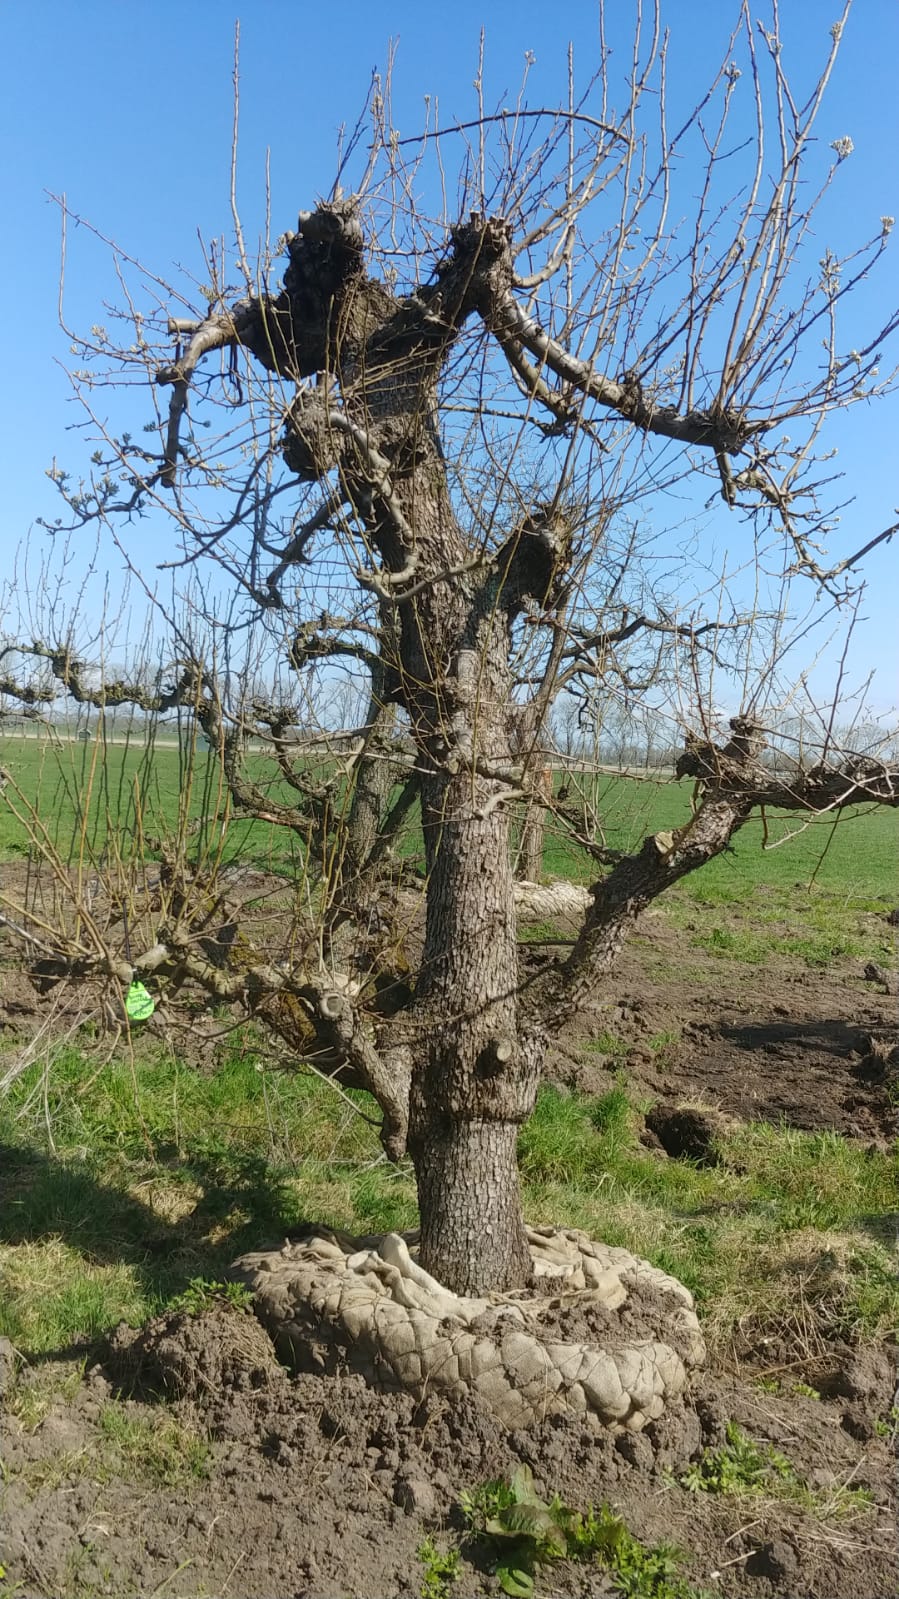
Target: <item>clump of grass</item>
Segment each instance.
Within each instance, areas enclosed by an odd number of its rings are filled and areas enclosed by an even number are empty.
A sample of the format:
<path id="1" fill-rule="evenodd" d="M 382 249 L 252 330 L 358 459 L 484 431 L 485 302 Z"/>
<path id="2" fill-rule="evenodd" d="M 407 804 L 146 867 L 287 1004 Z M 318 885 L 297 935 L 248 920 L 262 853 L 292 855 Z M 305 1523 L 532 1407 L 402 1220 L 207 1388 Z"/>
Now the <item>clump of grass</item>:
<path id="1" fill-rule="evenodd" d="M 628 1044 L 612 1031 L 603 1030 L 587 1043 L 587 1047 L 591 1052 L 616 1059 L 621 1059 L 628 1054 Z"/>
<path id="2" fill-rule="evenodd" d="M 250 1312 L 253 1304 L 253 1295 L 242 1284 L 233 1281 L 223 1282 L 196 1277 L 191 1280 L 183 1291 L 172 1298 L 167 1308 L 173 1311 L 181 1311 L 193 1316 L 198 1316 L 209 1310 L 219 1301 L 237 1310 Z"/>
<path id="3" fill-rule="evenodd" d="M 161 1415 L 148 1419 L 130 1414 L 122 1404 L 111 1402 L 102 1407 L 98 1420 L 101 1442 L 94 1473 L 99 1481 L 124 1475 L 134 1477 L 152 1486 L 169 1488 L 180 1487 L 208 1476 L 211 1468 L 212 1453 L 208 1441 L 173 1416 Z"/>
<path id="4" fill-rule="evenodd" d="M 39 1354 L 94 1342 L 120 1320 L 141 1321 L 152 1306 L 144 1290 L 137 1237 L 125 1248 L 126 1260 L 99 1262 L 94 1254 L 94 1238 L 101 1232 L 102 1222 L 98 1216 L 77 1243 L 65 1243 L 56 1231 L 43 1236 L 39 1224 L 34 1227 L 34 1237 L 12 1245 L 0 1244 L 0 1331 L 24 1352 Z M 153 1295 L 152 1308 L 159 1308 Z M 61 1220 L 60 1229 L 69 1225 Z"/>
<path id="5" fill-rule="evenodd" d="M 717 1165 L 704 1167 L 658 1157 L 639 1142 L 639 1117 L 620 1086 L 597 1103 L 543 1089 L 532 1121 L 522 1130 L 520 1153 L 527 1213 L 538 1223 L 574 1226 L 646 1257 L 685 1282 L 699 1301 L 706 1337 L 712 1346 L 727 1347 L 738 1323 L 761 1339 L 781 1327 L 793 1328 L 798 1354 L 820 1353 L 822 1335 L 836 1333 L 854 1338 L 882 1338 L 899 1322 L 899 1288 L 893 1260 L 890 1219 L 899 1208 L 899 1172 L 889 1152 L 870 1152 L 835 1133 L 807 1134 L 791 1128 L 752 1123 L 720 1134 Z"/>
<path id="6" fill-rule="evenodd" d="M 790 1500 L 809 1513 L 826 1520 L 850 1518 L 868 1511 L 872 1505 L 871 1494 L 865 1489 L 852 1487 L 847 1483 L 835 1483 L 831 1489 L 813 1490 L 801 1477 L 787 1458 L 769 1444 L 752 1440 L 735 1422 L 728 1422 L 725 1432 L 725 1443 L 718 1447 L 706 1449 L 698 1462 L 694 1463 L 680 1479 L 681 1485 L 690 1491 L 714 1494 L 759 1495 Z"/>
<path id="7" fill-rule="evenodd" d="M 748 964 L 761 964 L 770 956 L 771 950 L 770 940 L 760 936 L 749 930 L 714 926 L 710 930 L 695 933 L 691 940 L 693 945 L 719 957 L 738 960 Z"/>
<path id="8" fill-rule="evenodd" d="M 795 1381 L 792 1385 L 792 1393 L 798 1397 L 804 1397 L 816 1401 L 820 1401 L 822 1397 L 820 1391 L 811 1385 L 802 1381 Z"/>
<path id="9" fill-rule="evenodd" d="M 606 1504 L 582 1512 L 572 1509 L 557 1496 L 548 1501 L 537 1495 L 529 1468 L 521 1466 L 510 1480 L 494 1480 L 460 1496 L 460 1505 L 471 1533 L 488 1544 L 500 1589 L 514 1599 L 531 1599 L 538 1569 L 564 1559 L 596 1565 L 608 1576 L 613 1592 L 634 1599 L 703 1599 L 702 1595 L 685 1581 L 678 1570 L 682 1559 L 673 1545 L 663 1544 L 648 1548 L 631 1534 L 622 1519 Z"/>
<path id="10" fill-rule="evenodd" d="M 859 958 L 870 952 L 871 941 L 834 930 L 826 929 L 797 936 L 767 934 L 752 928 L 732 928 L 716 926 L 710 930 L 694 933 L 691 944 L 721 958 L 727 958 L 753 965 L 765 964 L 775 953 L 800 955 L 811 968 L 828 968 L 834 961 L 848 957 Z"/>
<path id="11" fill-rule="evenodd" d="M 90 1478 L 91 1457 L 86 1446 L 80 1449 L 59 1452 L 45 1457 L 27 1461 L 21 1468 L 9 1471 L 8 1476 L 22 1485 L 32 1496 L 43 1490 L 52 1492 L 75 1480 Z"/>
<path id="12" fill-rule="evenodd" d="M 461 1557 L 458 1550 L 442 1551 L 430 1537 L 423 1540 L 416 1553 L 424 1568 L 420 1599 L 446 1599 L 449 1589 L 449 1584 L 456 1581 L 460 1575 Z"/>
<path id="13" fill-rule="evenodd" d="M 680 1041 L 681 1035 L 679 1030 L 662 1030 L 651 1037 L 648 1042 L 649 1049 L 657 1057 L 668 1055 L 676 1048 Z"/>
<path id="14" fill-rule="evenodd" d="M 520 924 L 518 931 L 518 938 L 521 943 L 551 944 L 559 942 L 565 942 L 566 935 L 560 933 L 555 924 L 548 920 Z"/>
<path id="15" fill-rule="evenodd" d="M 4 1565 L 0 1562 L 0 1599 L 14 1599 L 25 1591 L 25 1583 L 12 1578 Z"/>
<path id="16" fill-rule="evenodd" d="M 664 913 L 670 922 L 689 931 L 692 945 L 720 957 L 757 965 L 780 955 L 801 957 L 811 968 L 823 968 L 847 958 L 873 960 L 892 965 L 896 955 L 883 919 L 884 898 L 878 893 L 885 882 L 895 881 L 895 818 L 867 814 L 862 829 L 846 827 L 838 836 L 843 842 L 836 858 L 830 851 L 813 882 L 814 862 L 799 839 L 789 849 L 767 853 L 746 851 L 747 837 L 726 867 L 714 862 L 682 883 L 664 900 Z M 811 867 L 806 881 L 796 865 Z M 856 861 L 852 839 L 860 849 Z"/>
<path id="17" fill-rule="evenodd" d="M 20 1375 L 10 1392 L 5 1395 L 4 1403 L 8 1414 L 14 1417 L 25 1431 L 34 1432 L 56 1404 L 68 1404 L 74 1397 L 82 1382 L 86 1361 L 81 1361 L 63 1368 L 45 1367 Z"/>
<path id="18" fill-rule="evenodd" d="M 723 1144 L 724 1159 L 732 1168 L 744 1168 L 758 1202 L 767 1206 L 785 1232 L 811 1227 L 822 1231 L 842 1228 L 865 1216 L 869 1225 L 880 1214 L 886 1230 L 892 1212 L 899 1208 L 899 1174 L 889 1153 L 868 1153 L 863 1147 L 833 1131 L 806 1133 L 793 1128 L 763 1123 L 748 1123 L 732 1127 Z"/>
<path id="19" fill-rule="evenodd" d="M 6 1146 L 0 1172 L 0 1329 L 25 1353 L 40 1353 L 98 1339 L 121 1319 L 137 1324 L 165 1307 L 197 1278 L 221 1283 L 233 1258 L 265 1237 L 281 1236 L 308 1219 L 363 1232 L 415 1223 L 414 1187 L 409 1166 L 391 1168 L 377 1143 L 377 1129 L 354 1108 L 371 1113 L 364 1094 L 339 1099 L 324 1083 L 297 1073 L 261 1072 L 251 1029 L 219 1058 L 214 1072 L 195 1070 L 148 1044 L 133 1060 L 111 1061 L 98 1075 L 94 1061 L 72 1048 L 60 1054 L 46 1074 L 46 1113 L 35 1086 L 41 1084 L 45 1062 L 29 1068 L 0 1103 L 0 1138 Z"/>
<path id="20" fill-rule="evenodd" d="M 776 1483 L 796 1483 L 796 1475 L 787 1458 L 768 1444 L 760 1444 L 751 1439 L 735 1422 L 727 1422 L 724 1445 L 706 1448 L 700 1460 L 690 1466 L 680 1479 L 681 1485 L 690 1491 L 716 1494 L 739 1493 L 755 1493 L 770 1489 Z"/>
<path id="21" fill-rule="evenodd" d="M 31 1492 L 57 1488 L 74 1480 L 85 1480 L 102 1485 L 121 1478 L 155 1488 L 183 1488 L 210 1475 L 213 1451 L 205 1438 L 174 1416 L 161 1412 L 150 1418 L 135 1415 L 117 1401 L 105 1404 L 98 1415 L 96 1434 L 79 1448 L 28 1461 L 16 1475 Z M 54 1398 L 66 1397 L 59 1391 Z"/>
<path id="22" fill-rule="evenodd" d="M 875 1435 L 880 1438 L 888 1440 L 894 1446 L 899 1435 L 899 1407 L 893 1405 L 885 1418 L 881 1417 L 876 1420 L 874 1426 Z"/>

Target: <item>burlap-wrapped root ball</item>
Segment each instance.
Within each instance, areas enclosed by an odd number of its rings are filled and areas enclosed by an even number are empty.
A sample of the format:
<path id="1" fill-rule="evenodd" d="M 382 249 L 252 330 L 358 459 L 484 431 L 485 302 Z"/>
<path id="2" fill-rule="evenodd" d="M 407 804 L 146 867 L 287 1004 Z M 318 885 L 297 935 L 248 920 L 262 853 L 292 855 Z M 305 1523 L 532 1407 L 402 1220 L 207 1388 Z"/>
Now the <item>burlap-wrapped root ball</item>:
<path id="1" fill-rule="evenodd" d="M 528 1229 L 535 1283 L 528 1291 L 469 1299 L 450 1293 L 420 1267 L 415 1258 L 416 1234 L 392 1234 L 350 1241 L 327 1233 L 284 1244 L 283 1249 L 244 1255 L 232 1273 L 254 1293 L 256 1310 L 286 1363 L 301 1371 L 354 1369 L 374 1385 L 413 1393 L 470 1396 L 510 1428 L 521 1428 L 554 1413 L 576 1413 L 595 1425 L 639 1431 L 684 1390 L 691 1369 L 702 1364 L 706 1352 L 690 1293 L 677 1280 L 622 1249 L 605 1246 L 577 1230 Z"/>

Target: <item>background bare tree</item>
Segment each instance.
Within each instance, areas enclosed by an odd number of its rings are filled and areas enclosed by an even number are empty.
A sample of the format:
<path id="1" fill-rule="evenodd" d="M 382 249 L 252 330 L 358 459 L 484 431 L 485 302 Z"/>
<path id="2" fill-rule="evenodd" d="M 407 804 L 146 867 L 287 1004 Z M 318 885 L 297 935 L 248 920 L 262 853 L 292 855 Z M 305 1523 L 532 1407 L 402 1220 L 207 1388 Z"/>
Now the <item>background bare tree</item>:
<path id="1" fill-rule="evenodd" d="M 797 583 L 851 615 L 859 561 L 896 529 L 872 530 L 859 550 L 827 556 L 833 493 L 820 460 L 831 415 L 888 387 L 883 351 L 899 317 L 859 332 L 850 296 L 886 250 L 890 217 L 871 240 L 839 256 L 810 245 L 812 216 L 852 145 L 839 139 L 823 159 L 812 134 L 849 8 L 833 28 L 820 72 L 802 91 L 790 87 L 776 23 L 760 24 L 743 6 L 706 96 L 680 128 L 667 124 L 665 43 L 656 16 L 637 26 L 626 99 L 617 104 L 606 62 L 558 108 L 530 105 L 525 81 L 514 109 L 488 109 L 479 73 L 477 115 L 406 140 L 389 126 L 389 88 L 375 81 L 364 115 L 343 145 L 334 189 L 252 265 L 235 210 L 233 284 L 222 247 L 209 254 L 203 307 L 116 256 L 129 292 L 125 340 L 95 329 L 73 380 L 98 438 L 93 476 L 77 485 L 56 474 L 73 525 L 104 523 L 127 558 L 127 519 L 152 512 L 174 519 L 192 586 L 163 608 L 172 638 L 162 671 L 92 675 L 74 621 L 6 648 L 0 690 L 21 704 L 46 705 L 56 693 L 103 711 L 130 704 L 150 718 L 188 712 L 218 756 L 229 812 L 268 820 L 297 838 L 298 882 L 291 936 L 276 960 L 228 897 L 220 850 L 192 851 L 186 816 L 178 847 L 147 839 L 163 867 L 140 915 L 141 948 L 92 916 L 82 894 L 74 915 L 23 904 L 8 915 L 44 958 L 124 984 L 138 971 L 174 989 L 188 981 L 243 1007 L 378 1101 L 388 1153 L 410 1152 L 419 1185 L 422 1264 L 460 1293 L 521 1284 L 530 1269 L 515 1166 L 517 1130 L 533 1108 L 548 1031 L 591 1000 L 638 915 L 666 888 L 719 853 L 760 805 L 807 817 L 862 802 L 898 803 L 896 775 L 876 754 L 838 746 L 835 708 L 822 715 L 815 747 L 788 748 L 773 771 L 765 738 L 796 700 L 810 622 L 788 594 Z M 614 859 L 585 795 L 545 788 L 549 714 L 562 690 L 594 720 L 597 697 L 679 746 L 676 773 L 695 782 L 681 825 Z M 538 802 L 598 863 L 587 910 L 567 960 L 521 976 L 510 829 L 516 808 Z M 719 498 L 739 526 L 737 560 L 713 571 L 695 534 L 646 524 L 673 490 Z M 395 848 L 411 806 L 421 806 L 426 914 L 420 947 L 397 938 L 405 870 Z M 146 383 L 159 409 L 143 438 L 106 429 L 93 398 L 109 375 Z M 321 715 L 322 691 L 337 711 L 341 676 L 353 684 L 351 717 Z M 260 747 L 271 755 L 281 787 L 266 787 L 254 763 Z M 693 190 L 689 215 L 679 174 L 688 156 Z M 71 871 L 54 861 L 58 891 L 72 893 Z"/>

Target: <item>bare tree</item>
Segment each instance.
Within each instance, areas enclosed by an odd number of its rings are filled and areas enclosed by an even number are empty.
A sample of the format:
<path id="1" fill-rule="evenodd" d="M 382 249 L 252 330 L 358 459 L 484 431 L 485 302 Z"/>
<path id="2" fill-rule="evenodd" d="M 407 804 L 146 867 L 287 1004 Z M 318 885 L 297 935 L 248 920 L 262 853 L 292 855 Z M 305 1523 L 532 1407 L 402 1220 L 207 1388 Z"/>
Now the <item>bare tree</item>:
<path id="1" fill-rule="evenodd" d="M 815 752 L 773 772 L 763 759 L 766 727 L 801 679 L 795 652 L 807 629 L 786 595 L 792 579 L 846 608 L 862 556 L 896 529 L 872 530 L 862 549 L 829 560 L 833 492 L 819 465 L 830 416 L 888 388 L 883 352 L 898 315 L 845 344 L 839 317 L 883 253 L 893 219 L 884 218 L 871 241 L 840 256 L 810 246 L 811 217 L 852 146 L 840 139 L 824 158 L 812 134 L 850 6 L 846 6 L 811 85 L 790 87 L 773 10 L 765 26 L 744 5 L 704 99 L 679 128 L 668 127 L 665 44 L 655 15 L 637 29 L 623 107 L 603 49 L 597 74 L 558 108 L 531 105 L 525 82 L 515 108 L 487 109 L 479 72 L 477 115 L 406 139 L 393 132 L 380 83 L 342 151 L 335 187 L 280 242 L 288 260 L 280 288 L 270 255 L 251 266 L 235 211 L 235 290 L 219 249 L 209 256 L 204 311 L 191 313 L 173 286 L 138 271 L 127 343 L 95 329 L 74 382 L 99 435 L 94 476 L 77 486 L 57 474 L 75 525 L 100 520 L 127 552 L 125 520 L 152 511 L 173 518 L 186 570 L 213 569 L 175 621 L 169 672 L 150 682 L 90 680 L 72 635 L 19 640 L 0 691 L 36 705 L 57 689 L 27 676 L 23 648 L 71 699 L 105 709 L 126 701 L 153 715 L 188 707 L 219 754 L 232 807 L 292 831 L 302 844 L 306 929 L 279 964 L 245 939 L 209 953 L 210 871 L 173 858 L 147 946 L 129 955 L 81 916 L 78 948 L 51 927 L 16 922 L 56 958 L 127 981 L 136 971 L 194 983 L 248 1008 L 288 1038 L 294 1015 L 335 1067 L 375 1095 L 392 1157 L 408 1148 L 418 1180 L 423 1265 L 460 1293 L 521 1284 L 530 1270 L 516 1167 L 517 1131 L 534 1106 L 548 1031 L 591 1000 L 639 913 L 671 884 L 718 854 L 758 806 L 783 806 L 803 819 L 863 801 L 897 804 L 896 775 L 874 754 L 839 749 L 826 716 Z M 561 690 L 586 702 L 597 692 L 666 717 L 694 797 L 679 829 L 648 836 L 634 855 L 611 857 L 588 808 L 544 787 L 548 715 Z M 521 983 L 509 819 L 533 799 L 596 858 L 598 875 L 571 955 Z M 403 879 L 391 848 L 412 804 L 422 811 L 426 921 L 416 970 L 401 981 L 393 955 L 394 923 L 370 915 L 380 893 Z M 677 483 L 699 513 L 709 493 L 742 525 L 742 554 L 731 570 L 710 571 L 695 533 L 647 525 Z M 104 429 L 92 398 L 103 371 L 150 379 L 159 407 L 149 443 Z M 357 726 L 311 733 L 305 707 L 347 667 L 365 680 Z M 349 925 L 368 951 L 360 981 L 337 981 L 333 951 Z M 270 750 L 283 786 L 275 800 L 251 773 L 248 739 Z M 198 428 L 222 414 L 217 436 Z"/>

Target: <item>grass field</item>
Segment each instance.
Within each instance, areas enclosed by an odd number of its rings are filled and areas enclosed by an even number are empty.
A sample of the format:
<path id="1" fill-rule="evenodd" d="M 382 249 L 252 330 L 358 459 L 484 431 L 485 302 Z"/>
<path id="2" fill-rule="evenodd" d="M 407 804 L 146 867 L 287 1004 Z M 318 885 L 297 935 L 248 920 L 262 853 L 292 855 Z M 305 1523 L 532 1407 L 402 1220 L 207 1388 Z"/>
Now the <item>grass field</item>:
<path id="1" fill-rule="evenodd" d="M 387 1164 L 370 1123 L 316 1079 L 266 1070 L 263 1042 L 250 1036 L 233 1041 L 213 1072 L 193 1070 L 158 1049 L 111 1063 L 101 1073 L 75 1049 L 33 1067 L 0 1103 L 0 1327 L 22 1351 L 38 1354 L 96 1338 L 123 1317 L 136 1323 L 181 1293 L 194 1278 L 219 1279 L 235 1256 L 308 1220 L 365 1231 L 416 1225 L 412 1168 Z M 899 1210 L 899 1169 L 890 1154 L 869 1152 L 839 1137 L 752 1124 L 722 1138 L 718 1165 L 701 1168 L 679 1161 L 660 1161 L 639 1143 L 634 1109 L 622 1087 L 592 1102 L 546 1088 L 520 1142 L 525 1209 L 532 1222 L 575 1225 L 640 1253 L 684 1280 L 698 1296 L 707 1337 L 724 1348 L 737 1325 L 784 1330 L 817 1307 L 842 1333 L 878 1336 L 899 1325 L 899 1293 L 889 1216 Z"/>
<path id="2" fill-rule="evenodd" d="M 180 818 L 208 818 L 207 835 L 219 838 L 219 821 L 229 813 L 216 759 L 200 750 L 191 759 L 172 746 L 145 751 L 137 746 L 8 738 L 0 740 L 0 761 L 63 857 L 102 861 L 113 833 L 119 847 L 141 849 L 143 838 L 171 833 Z M 710 902 L 746 896 L 757 883 L 787 891 L 809 884 L 858 908 L 896 901 L 899 891 L 899 812 L 861 807 L 803 826 L 795 813 L 753 818 L 736 837 L 733 849 L 695 873 L 678 892 Z M 689 817 L 693 782 L 610 775 L 589 780 L 608 846 L 617 849 L 635 849 L 647 833 L 682 825 Z M 275 870 L 290 871 L 301 847 L 287 829 L 230 817 L 225 859 L 242 858 Z M 590 858 L 547 827 L 544 873 L 586 882 L 596 873 Z M 11 786 L 5 804 L 0 801 L 0 860 L 21 856 L 32 848 L 23 808 Z M 278 799 L 290 796 L 263 757 L 250 757 L 251 774 Z M 410 855 L 420 851 L 420 830 L 413 816 L 405 845 Z"/>
<path id="3" fill-rule="evenodd" d="M 146 839 L 171 837 L 180 826 L 205 821 L 191 839 L 194 850 L 219 849 L 222 821 L 229 822 L 223 860 L 247 859 L 275 870 L 289 870 L 296 857 L 298 843 L 288 830 L 232 816 L 217 758 L 199 748 L 187 751 L 169 745 L 147 749 L 139 744 L 0 738 L 0 761 L 10 778 L 0 810 L 0 860 L 34 853 L 36 840 L 46 840 L 66 862 L 79 860 L 100 865 L 113 850 L 140 855 L 146 853 Z M 289 797 L 265 761 L 257 757 L 251 764 L 252 774 L 276 797 Z"/>

